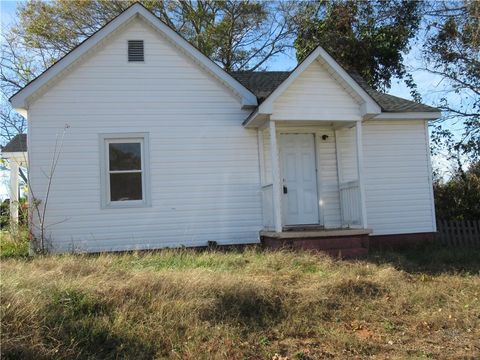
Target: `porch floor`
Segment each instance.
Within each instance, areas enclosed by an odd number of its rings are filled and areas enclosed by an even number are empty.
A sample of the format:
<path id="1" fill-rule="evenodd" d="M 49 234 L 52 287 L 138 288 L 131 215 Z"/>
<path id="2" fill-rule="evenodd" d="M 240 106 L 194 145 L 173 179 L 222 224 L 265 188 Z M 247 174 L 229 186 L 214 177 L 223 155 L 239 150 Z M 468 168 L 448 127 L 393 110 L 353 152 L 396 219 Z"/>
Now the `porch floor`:
<path id="1" fill-rule="evenodd" d="M 291 249 L 320 251 L 335 257 L 348 258 L 359 258 L 368 255 L 370 229 L 335 229 L 321 230 L 315 229 L 313 230 L 305 230 L 297 231 L 291 230 L 282 232 L 268 231 L 261 231 L 260 236 L 263 246 L 267 248 L 276 249 L 286 248 Z"/>

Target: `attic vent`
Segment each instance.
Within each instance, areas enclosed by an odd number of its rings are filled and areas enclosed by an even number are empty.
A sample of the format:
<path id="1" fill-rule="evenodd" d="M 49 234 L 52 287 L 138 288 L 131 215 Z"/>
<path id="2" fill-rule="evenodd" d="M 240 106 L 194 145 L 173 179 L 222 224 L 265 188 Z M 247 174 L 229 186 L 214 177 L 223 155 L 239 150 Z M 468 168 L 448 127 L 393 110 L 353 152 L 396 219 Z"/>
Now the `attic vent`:
<path id="1" fill-rule="evenodd" d="M 143 62 L 144 60 L 144 41 L 142 40 L 128 40 L 128 61 L 131 62 Z"/>

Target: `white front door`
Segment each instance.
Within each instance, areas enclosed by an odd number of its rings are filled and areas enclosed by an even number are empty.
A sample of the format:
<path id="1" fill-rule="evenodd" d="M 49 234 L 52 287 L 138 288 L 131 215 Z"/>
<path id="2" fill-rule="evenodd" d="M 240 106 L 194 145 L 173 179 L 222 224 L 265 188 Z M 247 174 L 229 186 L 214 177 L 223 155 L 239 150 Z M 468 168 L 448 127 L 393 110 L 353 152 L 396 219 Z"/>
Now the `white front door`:
<path id="1" fill-rule="evenodd" d="M 280 146 L 283 186 L 283 218 L 285 225 L 309 224 L 319 224 L 316 166 L 315 145 L 314 134 L 280 134 Z"/>

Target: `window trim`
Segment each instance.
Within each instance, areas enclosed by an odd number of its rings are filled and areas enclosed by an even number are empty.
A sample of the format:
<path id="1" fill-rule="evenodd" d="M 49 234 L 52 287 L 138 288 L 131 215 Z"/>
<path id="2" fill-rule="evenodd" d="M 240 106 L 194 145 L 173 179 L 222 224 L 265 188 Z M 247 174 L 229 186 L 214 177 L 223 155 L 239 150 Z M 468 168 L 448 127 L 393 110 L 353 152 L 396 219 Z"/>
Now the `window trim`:
<path id="1" fill-rule="evenodd" d="M 100 183 L 101 209 L 116 208 L 124 208 L 147 207 L 151 206 L 150 183 L 149 135 L 148 133 L 109 133 L 107 134 L 99 134 L 100 150 Z M 127 143 L 131 143 L 140 142 L 141 146 L 142 199 L 143 200 L 110 201 L 110 181 L 109 154 L 109 143 Z M 134 172 L 133 170 L 127 172 Z"/>

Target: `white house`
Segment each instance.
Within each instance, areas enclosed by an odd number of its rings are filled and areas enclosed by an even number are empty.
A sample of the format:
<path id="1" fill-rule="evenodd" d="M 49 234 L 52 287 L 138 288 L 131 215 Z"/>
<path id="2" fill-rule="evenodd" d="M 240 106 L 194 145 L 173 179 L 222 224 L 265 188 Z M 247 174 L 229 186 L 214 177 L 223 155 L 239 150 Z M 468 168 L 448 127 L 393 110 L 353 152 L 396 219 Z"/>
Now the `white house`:
<path id="1" fill-rule="evenodd" d="M 369 237 L 377 242 L 426 238 L 436 231 L 429 152 L 427 121 L 441 116 L 437 109 L 374 91 L 359 76 L 347 72 L 320 46 L 291 72 L 261 72 L 227 73 L 142 6 L 134 4 L 9 99 L 14 108 L 28 119 L 28 155 L 30 188 L 41 205 L 48 200 L 44 230 L 47 242 L 53 252 L 78 251 L 92 252 L 186 246 L 204 246 L 210 241 L 223 245 L 257 243 L 262 235 L 267 239 L 283 239 L 337 240 L 333 248 L 352 247 L 349 243 L 355 236 Z M 46 195 L 54 152 L 59 154 L 48 199 Z M 32 230 L 39 237 L 39 221 L 34 215 Z"/>

